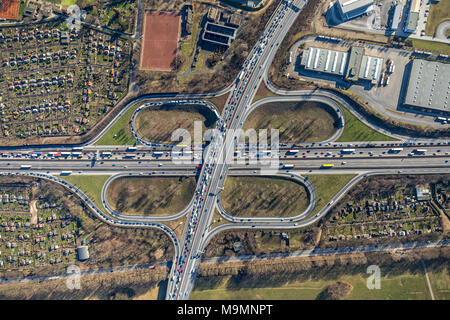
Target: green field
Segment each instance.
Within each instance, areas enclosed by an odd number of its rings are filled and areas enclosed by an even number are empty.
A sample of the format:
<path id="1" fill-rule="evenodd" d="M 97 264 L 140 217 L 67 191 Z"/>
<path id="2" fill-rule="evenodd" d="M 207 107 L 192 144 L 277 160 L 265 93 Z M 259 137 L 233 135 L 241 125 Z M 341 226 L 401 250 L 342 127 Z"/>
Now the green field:
<path id="1" fill-rule="evenodd" d="M 129 122 L 134 111 L 140 105 L 138 104 L 132 107 L 120 117 L 114 125 L 94 144 L 97 145 L 134 145 L 136 141 L 132 135 L 130 127 Z"/>
<path id="2" fill-rule="evenodd" d="M 345 119 L 345 125 L 344 130 L 342 134 L 337 141 L 338 142 L 366 141 L 393 141 L 397 139 L 385 135 L 369 127 L 356 117 L 342 105 L 340 105 L 344 113 Z"/>
<path id="3" fill-rule="evenodd" d="M 101 193 L 103 186 L 106 181 L 110 176 L 108 175 L 72 175 L 68 176 L 59 177 L 75 185 L 85 193 L 96 205 L 100 209 L 106 212 L 103 206 L 101 199 Z"/>
<path id="4" fill-rule="evenodd" d="M 308 194 L 306 188 L 302 185 L 290 180 L 273 177 L 236 177 L 228 176 L 225 181 L 224 188 L 220 199 L 224 209 L 231 215 L 241 217 L 286 217 L 295 216 L 305 211 L 309 204 Z"/>
<path id="5" fill-rule="evenodd" d="M 450 53 L 450 45 L 444 43 L 432 41 L 423 40 L 419 39 L 411 39 L 412 42 L 412 46 L 416 49 L 429 51 L 433 51 L 449 55 Z"/>
<path id="6" fill-rule="evenodd" d="M 430 6 L 429 13 L 425 30 L 425 34 L 429 36 L 434 36 L 437 26 L 444 21 L 450 20 L 450 0 L 442 0 L 438 3 L 432 3 Z"/>
<path id="7" fill-rule="evenodd" d="M 61 4 L 64 5 L 68 6 L 75 5 L 77 2 L 77 0 L 61 0 Z"/>
<path id="8" fill-rule="evenodd" d="M 226 300 L 234 299 L 265 300 L 269 299 L 280 300 L 314 300 L 322 290 L 327 286 L 337 281 L 333 280 L 319 281 L 315 280 L 303 281 L 294 281 L 278 287 L 250 288 L 245 288 L 238 290 L 228 290 L 226 283 L 228 278 L 226 276 L 216 288 L 208 290 L 202 290 L 194 289 L 191 295 L 191 300 L 207 300 L 211 299 Z M 380 289 L 369 290 L 366 285 L 368 274 L 345 275 L 339 278 L 338 280 L 348 282 L 354 287 L 346 299 L 353 300 L 426 300 L 431 299 L 426 282 L 425 276 L 422 273 L 416 274 L 405 273 L 405 274 L 388 277 L 382 276 Z M 447 279 L 447 283 L 436 284 L 432 283 L 432 288 L 437 300 L 436 292 L 446 292 L 438 298 L 441 299 L 448 299 L 448 275 L 445 271 L 438 273 L 429 273 L 430 278 Z"/>
<path id="9" fill-rule="evenodd" d="M 311 216 L 319 211 L 331 200 L 333 196 L 347 184 L 355 175 L 351 174 L 336 175 L 320 174 L 314 175 L 304 175 L 312 184 L 315 189 L 316 195 L 316 204 Z"/>

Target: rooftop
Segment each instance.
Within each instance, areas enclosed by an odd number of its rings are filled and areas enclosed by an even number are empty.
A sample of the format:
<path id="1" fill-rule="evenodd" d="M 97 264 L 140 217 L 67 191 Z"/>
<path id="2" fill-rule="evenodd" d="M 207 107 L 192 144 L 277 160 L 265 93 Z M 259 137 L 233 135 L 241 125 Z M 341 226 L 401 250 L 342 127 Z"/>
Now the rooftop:
<path id="1" fill-rule="evenodd" d="M 346 78 L 346 79 L 354 81 L 357 81 L 359 76 L 362 61 L 364 53 L 364 48 L 360 47 L 353 46 L 351 49 L 350 56 L 347 69 Z"/>
<path id="2" fill-rule="evenodd" d="M 384 59 L 370 56 L 363 55 L 362 62 L 359 73 L 359 79 L 367 80 L 373 82 L 371 83 L 376 83 L 378 80 L 378 78 L 382 69 Z"/>
<path id="3" fill-rule="evenodd" d="M 435 61 L 431 61 L 420 59 L 414 59 L 412 66 L 408 84 L 407 91 L 404 103 L 408 105 L 433 109 L 446 112 L 450 112 L 448 101 L 450 90 L 450 79 L 448 75 L 450 74 L 450 64 Z"/>
<path id="4" fill-rule="evenodd" d="M 410 12 L 408 16 L 407 24 L 406 29 L 407 30 L 411 31 L 415 31 L 417 28 L 419 16 L 419 13 L 417 12 Z"/>
<path id="5" fill-rule="evenodd" d="M 419 185 L 417 186 L 416 187 L 416 197 L 418 201 L 429 200 L 431 196 L 430 190 L 425 186 L 423 185 Z"/>
<path id="6" fill-rule="evenodd" d="M 420 9 L 420 4 L 421 0 L 411 0 L 411 4 L 410 11 L 412 12 L 416 12 L 418 13 Z"/>
<path id="7" fill-rule="evenodd" d="M 344 13 L 345 14 L 354 10 L 360 9 L 361 8 L 367 6 L 373 5 L 374 1 L 375 0 L 338 0 L 338 3 Z"/>
<path id="8" fill-rule="evenodd" d="M 394 6 L 392 18 L 391 24 L 391 28 L 392 30 L 396 30 L 401 20 L 400 18 L 402 10 L 402 8 L 403 8 L 401 4 L 395 4 Z"/>
<path id="9" fill-rule="evenodd" d="M 339 75 L 343 75 L 345 71 L 347 60 L 348 53 L 346 52 L 313 47 L 311 47 L 304 51 L 301 61 L 301 64 L 305 66 L 305 69 L 334 74 Z"/>

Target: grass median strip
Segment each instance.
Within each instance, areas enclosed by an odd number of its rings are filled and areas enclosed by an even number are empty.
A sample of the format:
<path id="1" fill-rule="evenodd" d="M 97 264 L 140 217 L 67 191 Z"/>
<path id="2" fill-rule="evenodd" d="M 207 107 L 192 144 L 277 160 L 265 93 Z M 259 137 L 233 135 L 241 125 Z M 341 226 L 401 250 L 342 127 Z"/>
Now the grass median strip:
<path id="1" fill-rule="evenodd" d="M 131 132 L 129 122 L 134 111 L 139 105 L 138 103 L 137 105 L 132 107 L 123 114 L 117 121 L 94 145 L 134 145 L 136 141 Z"/>
<path id="2" fill-rule="evenodd" d="M 398 139 L 390 137 L 379 132 L 369 127 L 360 120 L 349 111 L 342 105 L 340 104 L 345 116 L 345 123 L 344 130 L 342 134 L 337 141 L 338 142 L 366 141 L 393 141 Z"/>
<path id="3" fill-rule="evenodd" d="M 97 207 L 106 213 L 106 211 L 102 203 L 101 198 L 101 194 L 103 186 L 106 181 L 110 176 L 108 175 L 71 175 L 69 176 L 59 177 L 76 186 L 92 200 Z"/>
<path id="4" fill-rule="evenodd" d="M 357 175 L 351 174 L 334 175 L 322 174 L 318 174 L 316 175 L 304 175 L 312 184 L 315 190 L 316 194 L 316 204 L 314 209 L 311 215 L 313 215 L 320 211 L 333 197 L 335 195 L 353 178 Z"/>

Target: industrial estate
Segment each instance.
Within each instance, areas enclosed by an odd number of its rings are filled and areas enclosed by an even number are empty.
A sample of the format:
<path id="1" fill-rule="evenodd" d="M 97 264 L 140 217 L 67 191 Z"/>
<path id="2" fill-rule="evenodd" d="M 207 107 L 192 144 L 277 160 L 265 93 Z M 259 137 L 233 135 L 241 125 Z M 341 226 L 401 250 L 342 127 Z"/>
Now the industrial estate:
<path id="1" fill-rule="evenodd" d="M 113 0 L 0 0 L 0 299 L 251 300 L 449 300 L 450 215 L 450 0 Z M 75 273 L 81 286 L 68 285 Z"/>

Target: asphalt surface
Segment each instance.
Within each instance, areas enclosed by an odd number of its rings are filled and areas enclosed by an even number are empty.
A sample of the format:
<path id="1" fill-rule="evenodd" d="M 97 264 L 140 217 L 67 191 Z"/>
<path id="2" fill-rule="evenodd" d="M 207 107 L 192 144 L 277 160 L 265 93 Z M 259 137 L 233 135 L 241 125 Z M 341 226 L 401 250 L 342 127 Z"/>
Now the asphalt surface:
<path id="1" fill-rule="evenodd" d="M 358 114 L 341 96 L 326 90 L 313 90 L 285 91 L 276 88 L 267 81 L 267 73 L 279 45 L 298 15 L 306 0 L 295 0 L 289 5 L 285 2 L 279 6 L 270 20 L 262 36 L 250 53 L 236 81 L 219 92 L 194 95 L 186 94 L 151 94 L 139 97 L 128 103 L 116 117 L 103 129 L 101 133 L 83 146 L 81 156 L 75 156 L 73 146 L 62 145 L 42 146 L 2 147 L 5 153 L 0 158 L 0 175 L 18 175 L 38 177 L 58 183 L 73 191 L 90 207 L 101 221 L 121 227 L 154 227 L 166 232 L 174 243 L 175 253 L 171 268 L 166 299 L 188 299 L 193 287 L 197 271 L 205 246 L 214 235 L 227 229 L 249 229 L 253 228 L 278 229 L 300 228 L 317 222 L 354 185 L 368 176 L 387 174 L 448 174 L 450 145 L 447 140 L 417 139 L 393 134 L 369 122 Z M 280 150 L 265 146 L 269 151 L 256 162 L 254 155 L 246 153 L 234 156 L 234 145 L 235 133 L 239 131 L 251 111 L 262 104 L 274 101 L 315 101 L 329 104 L 344 121 L 339 103 L 346 107 L 363 122 L 377 130 L 402 141 L 382 142 L 334 143 L 342 133 L 342 127 L 330 138 L 320 143 L 280 144 Z M 142 109 L 153 105 L 190 103 L 200 102 L 215 112 L 219 119 L 210 143 L 203 152 L 201 165 L 197 165 L 201 159 L 184 162 L 170 155 L 171 146 L 151 143 L 138 135 L 132 122 L 133 135 L 145 145 L 130 148 L 126 146 L 100 146 L 94 145 L 118 120 L 129 109 L 140 105 L 133 115 L 133 121 Z M 286 177 L 306 185 L 312 200 L 308 208 L 294 217 L 286 218 L 251 218 L 237 219 L 220 206 L 220 194 L 227 174 L 238 175 L 276 175 Z M 177 176 L 196 175 L 198 182 L 194 195 L 188 206 L 180 212 L 167 216 L 124 215 L 112 209 L 106 200 L 106 192 L 111 181 L 119 177 L 130 176 Z M 315 215 L 311 216 L 315 203 L 315 188 L 300 175 L 307 174 L 335 174 L 352 173 L 358 175 L 336 194 L 330 202 Z M 102 204 L 106 209 L 98 208 L 81 190 L 61 178 L 61 174 L 84 175 L 112 175 L 102 188 Z M 218 96 L 230 92 L 223 114 L 219 115 L 216 107 L 199 99 Z M 176 219 L 186 216 L 182 237 L 178 239 L 173 231 L 160 222 Z M 250 105 L 262 80 L 270 90 L 283 96 L 266 98 Z M 223 216 L 232 223 L 224 224 L 210 230 L 213 213 L 216 206 Z M 70 153 L 65 157 L 50 155 L 53 151 Z M 30 158 L 33 151 L 43 153 L 34 159 Z M 423 155 L 415 150 L 427 148 Z M 323 168 L 323 164 L 334 165 L 328 169 Z M 391 153 L 393 147 L 402 149 Z M 261 160 L 266 160 L 266 165 L 261 165 Z M 106 151 L 110 156 L 101 156 Z M 155 151 L 161 154 L 155 157 Z"/>

